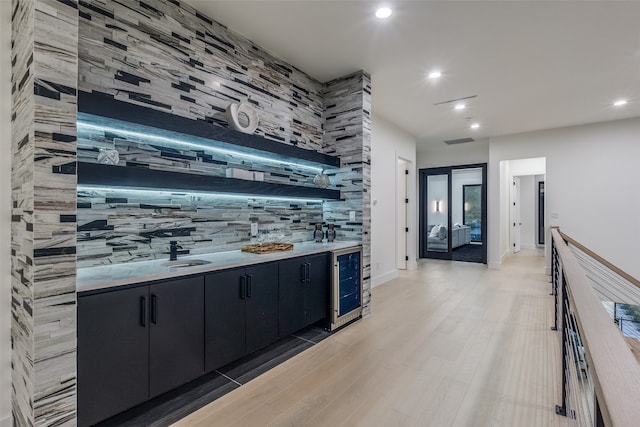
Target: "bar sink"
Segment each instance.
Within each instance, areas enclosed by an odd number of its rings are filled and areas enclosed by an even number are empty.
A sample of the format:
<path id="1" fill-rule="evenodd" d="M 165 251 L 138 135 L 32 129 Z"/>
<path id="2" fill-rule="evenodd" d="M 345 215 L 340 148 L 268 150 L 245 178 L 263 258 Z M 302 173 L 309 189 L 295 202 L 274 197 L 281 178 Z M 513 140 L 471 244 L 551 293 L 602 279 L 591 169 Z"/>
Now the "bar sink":
<path id="1" fill-rule="evenodd" d="M 164 263 L 163 262 L 163 266 L 175 268 L 186 267 L 205 265 L 210 263 L 210 261 L 195 259 L 191 260 L 181 260 L 171 261 Z"/>

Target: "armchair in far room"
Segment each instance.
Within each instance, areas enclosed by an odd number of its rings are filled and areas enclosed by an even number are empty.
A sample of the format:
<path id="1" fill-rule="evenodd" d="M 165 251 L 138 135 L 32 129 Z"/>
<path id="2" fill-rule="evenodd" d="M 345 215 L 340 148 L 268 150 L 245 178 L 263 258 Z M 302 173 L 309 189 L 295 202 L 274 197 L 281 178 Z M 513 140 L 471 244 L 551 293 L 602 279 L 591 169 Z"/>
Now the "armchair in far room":
<path id="1" fill-rule="evenodd" d="M 456 224 L 452 228 L 452 249 L 471 243 L 471 229 L 469 226 Z"/>

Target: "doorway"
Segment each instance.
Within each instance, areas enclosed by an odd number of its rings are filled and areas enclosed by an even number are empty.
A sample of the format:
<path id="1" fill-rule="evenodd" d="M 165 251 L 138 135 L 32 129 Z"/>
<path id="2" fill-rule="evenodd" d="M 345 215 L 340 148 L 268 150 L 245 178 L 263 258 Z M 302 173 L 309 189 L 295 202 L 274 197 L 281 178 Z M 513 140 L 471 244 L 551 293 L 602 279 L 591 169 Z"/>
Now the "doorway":
<path id="1" fill-rule="evenodd" d="M 537 246 L 544 246 L 545 242 L 545 199 L 544 201 L 545 191 L 544 187 L 545 181 L 538 178 L 537 199 L 537 210 L 536 208 L 537 216 Z"/>
<path id="2" fill-rule="evenodd" d="M 438 168 L 421 169 L 419 184 L 420 204 L 419 257 L 471 262 L 486 263 L 487 255 L 487 193 L 486 189 L 487 165 L 486 163 Z"/>
<path id="3" fill-rule="evenodd" d="M 408 252 L 409 212 L 408 208 L 409 202 L 408 188 L 409 166 L 409 161 L 398 157 L 396 160 L 396 248 L 396 269 L 406 270 L 409 259 Z"/>

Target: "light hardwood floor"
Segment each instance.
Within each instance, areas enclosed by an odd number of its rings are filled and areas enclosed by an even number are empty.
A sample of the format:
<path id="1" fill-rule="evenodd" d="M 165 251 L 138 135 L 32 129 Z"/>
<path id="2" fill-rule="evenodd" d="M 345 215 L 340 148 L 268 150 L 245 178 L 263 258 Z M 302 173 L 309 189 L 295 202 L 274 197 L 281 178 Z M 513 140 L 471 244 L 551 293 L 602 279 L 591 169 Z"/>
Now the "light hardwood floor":
<path id="1" fill-rule="evenodd" d="M 175 426 L 478 426 L 541 427 L 566 425 L 566 419 L 554 414 L 555 404 L 560 402 L 560 333 L 551 331 L 553 303 L 547 276 L 543 273 L 544 259 L 534 251 L 524 251 L 507 259 L 501 271 L 487 270 L 484 265 L 430 260 L 420 262 L 418 271 L 401 272 L 400 278 L 373 289 L 372 314 L 178 422 Z"/>

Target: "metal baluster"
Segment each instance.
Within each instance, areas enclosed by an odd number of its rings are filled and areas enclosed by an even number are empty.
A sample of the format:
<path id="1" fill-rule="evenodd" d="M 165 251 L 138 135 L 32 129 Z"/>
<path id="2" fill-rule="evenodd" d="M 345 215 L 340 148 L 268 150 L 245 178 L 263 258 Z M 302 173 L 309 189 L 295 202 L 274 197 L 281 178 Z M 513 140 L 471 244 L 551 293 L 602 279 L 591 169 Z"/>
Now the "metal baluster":
<path id="1" fill-rule="evenodd" d="M 569 302 L 564 275 L 562 272 L 559 272 L 561 280 L 561 287 L 563 303 L 562 305 L 563 309 L 562 336 L 562 400 L 561 405 L 556 405 L 555 410 L 556 414 L 566 416 L 567 414 L 567 409 L 566 402 L 567 404 L 568 387 L 567 368 L 568 370 L 567 361 L 567 352 L 568 322 L 566 317 L 567 315 Z"/>

